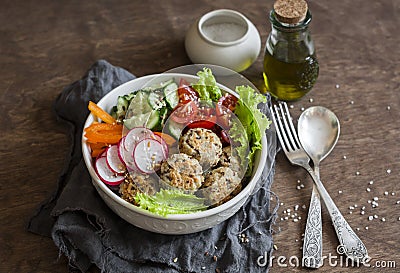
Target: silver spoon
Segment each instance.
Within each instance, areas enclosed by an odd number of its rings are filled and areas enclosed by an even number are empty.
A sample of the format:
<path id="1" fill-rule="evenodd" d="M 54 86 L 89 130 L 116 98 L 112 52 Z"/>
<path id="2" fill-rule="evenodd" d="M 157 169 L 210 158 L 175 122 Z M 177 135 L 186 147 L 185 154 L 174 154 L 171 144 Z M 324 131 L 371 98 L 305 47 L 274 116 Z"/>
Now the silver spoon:
<path id="1" fill-rule="evenodd" d="M 313 161 L 315 174 L 319 179 L 319 163 L 332 151 L 338 140 L 340 132 L 340 127 L 339 120 L 333 112 L 326 108 L 319 106 L 307 108 L 301 115 L 298 122 L 298 131 L 299 139 L 304 149 Z M 322 264 L 322 230 L 321 207 L 320 196 L 314 184 L 313 187 L 308 215 L 305 232 L 303 246 L 303 260 L 304 266 L 312 268 L 319 268 Z"/>

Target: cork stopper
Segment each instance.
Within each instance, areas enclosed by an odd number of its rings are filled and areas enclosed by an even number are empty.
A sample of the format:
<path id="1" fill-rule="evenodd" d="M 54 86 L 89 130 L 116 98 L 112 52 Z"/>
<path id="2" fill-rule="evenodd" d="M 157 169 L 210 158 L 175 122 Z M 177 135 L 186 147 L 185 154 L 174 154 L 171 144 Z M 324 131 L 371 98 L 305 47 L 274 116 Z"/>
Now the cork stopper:
<path id="1" fill-rule="evenodd" d="M 274 4 L 274 6 L 273 6 L 276 18 L 282 23 L 291 24 L 296 24 L 304 20 L 305 19 L 308 8 L 308 6 L 305 0 L 277 0 Z"/>

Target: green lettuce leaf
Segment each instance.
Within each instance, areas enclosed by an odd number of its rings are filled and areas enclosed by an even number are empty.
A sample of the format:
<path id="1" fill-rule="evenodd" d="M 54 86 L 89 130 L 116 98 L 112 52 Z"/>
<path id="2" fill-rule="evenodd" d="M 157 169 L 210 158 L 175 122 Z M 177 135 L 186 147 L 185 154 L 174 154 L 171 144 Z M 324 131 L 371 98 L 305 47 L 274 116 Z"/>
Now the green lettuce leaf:
<path id="1" fill-rule="evenodd" d="M 212 101 L 216 102 L 222 95 L 222 93 L 216 82 L 215 77 L 214 77 L 210 68 L 203 68 L 203 70 L 198 72 L 197 75 L 199 79 L 197 83 L 193 85 L 193 88 L 198 92 L 200 100 L 207 102 L 212 102 Z"/>
<path id="2" fill-rule="evenodd" d="M 248 166 L 247 175 L 251 174 L 255 152 L 262 149 L 261 139 L 266 129 L 268 129 L 271 123 L 271 122 L 258 108 L 258 104 L 266 102 L 266 97 L 263 95 L 257 92 L 252 88 L 248 86 L 237 86 L 235 90 L 238 94 L 240 98 L 239 99 L 234 112 L 240 120 L 246 131 L 247 136 L 249 143 L 250 149 L 248 155 Z M 230 131 L 231 135 L 237 135 L 241 132 L 235 132 L 233 126 Z M 244 151 L 239 151 L 243 154 L 238 154 L 242 158 L 247 155 L 242 152 Z M 236 141 L 238 139 L 232 138 Z"/>
<path id="3" fill-rule="evenodd" d="M 158 215 L 165 217 L 170 214 L 186 214 L 204 210 L 207 208 L 204 203 L 204 199 L 196 196 L 192 194 L 186 194 L 181 191 L 177 190 L 170 190 L 160 189 L 155 195 L 151 196 L 144 193 L 138 192 L 135 197 L 135 200 L 141 208 L 149 211 Z"/>

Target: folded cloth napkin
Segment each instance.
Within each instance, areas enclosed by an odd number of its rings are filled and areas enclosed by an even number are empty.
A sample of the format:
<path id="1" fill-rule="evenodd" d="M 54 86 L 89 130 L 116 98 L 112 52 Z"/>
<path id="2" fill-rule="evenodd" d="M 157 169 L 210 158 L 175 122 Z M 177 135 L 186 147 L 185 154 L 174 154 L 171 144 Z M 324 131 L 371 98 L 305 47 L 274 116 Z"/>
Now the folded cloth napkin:
<path id="1" fill-rule="evenodd" d="M 112 212 L 102 200 L 91 183 L 91 179 L 82 158 L 80 141 L 83 124 L 89 113 L 87 107 L 89 99 L 96 102 L 107 93 L 120 84 L 135 78 L 132 74 L 121 68 L 113 66 L 104 60 L 100 60 L 93 65 L 82 79 L 65 88 L 55 102 L 55 110 L 58 117 L 70 124 L 71 149 L 64 168 L 58 180 L 58 187 L 52 197 L 43 204 L 29 222 L 28 230 L 38 234 L 51 236 L 59 249 L 68 257 L 72 270 L 87 271 L 93 263 L 104 272 L 244 272 L 266 272 L 268 268 L 268 260 L 272 251 L 272 241 L 271 226 L 275 218 L 276 210 L 270 212 L 270 187 L 273 180 L 276 144 L 275 133 L 267 131 L 268 149 L 268 158 L 259 186 L 246 203 L 234 216 L 210 229 L 193 234 L 175 236 L 151 233 L 131 225 Z M 269 117 L 267 104 L 261 107 Z"/>

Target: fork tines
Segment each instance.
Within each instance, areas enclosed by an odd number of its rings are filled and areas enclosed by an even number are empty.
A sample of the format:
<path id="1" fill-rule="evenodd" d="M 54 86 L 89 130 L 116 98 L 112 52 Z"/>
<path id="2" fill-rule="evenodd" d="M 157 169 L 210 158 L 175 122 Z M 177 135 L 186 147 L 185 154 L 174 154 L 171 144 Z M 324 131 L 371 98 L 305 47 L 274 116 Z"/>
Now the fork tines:
<path id="1" fill-rule="evenodd" d="M 277 132 L 278 138 L 280 142 L 285 153 L 293 151 L 301 148 L 301 145 L 297 136 L 297 133 L 295 128 L 286 102 L 279 102 L 278 105 L 274 105 L 270 107 L 272 114 L 273 121 L 275 125 Z"/>

